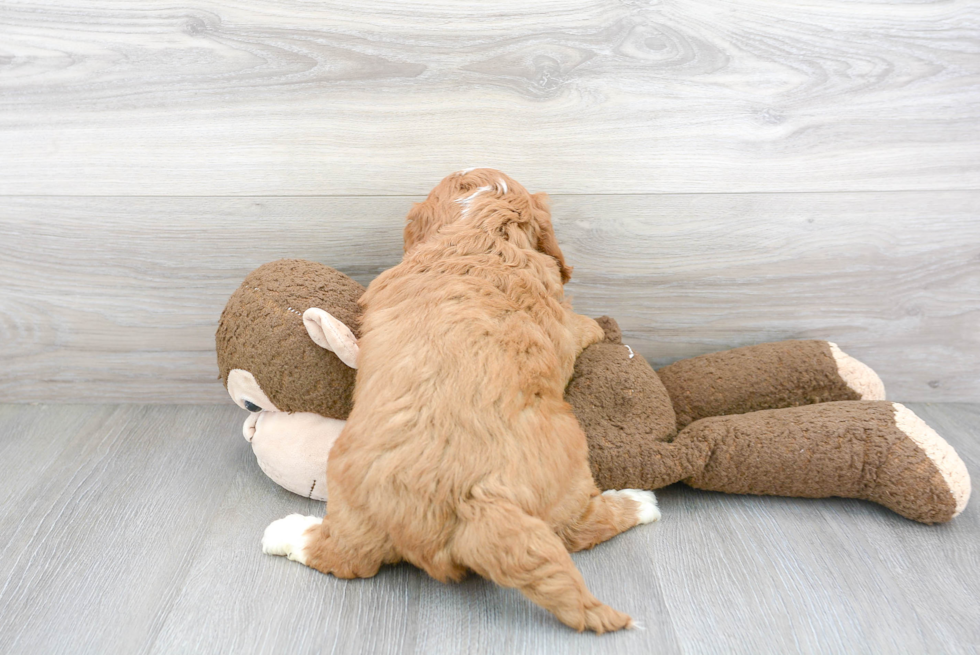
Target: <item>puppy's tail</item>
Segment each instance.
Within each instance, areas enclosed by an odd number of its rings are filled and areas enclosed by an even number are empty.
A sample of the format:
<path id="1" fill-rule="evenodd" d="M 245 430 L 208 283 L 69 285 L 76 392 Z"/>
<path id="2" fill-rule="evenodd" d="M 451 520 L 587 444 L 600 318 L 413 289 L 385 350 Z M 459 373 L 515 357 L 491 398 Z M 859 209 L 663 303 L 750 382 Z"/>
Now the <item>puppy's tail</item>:
<path id="1" fill-rule="evenodd" d="M 541 520 L 525 513 L 517 506 L 501 501 L 471 501 L 459 509 L 459 517 L 463 519 L 452 545 L 452 554 L 457 563 L 503 586 L 517 588 L 531 600 L 553 613 L 560 621 L 579 631 L 590 630 L 599 634 L 633 626 L 631 617 L 602 604 L 590 593 L 560 538 Z"/>

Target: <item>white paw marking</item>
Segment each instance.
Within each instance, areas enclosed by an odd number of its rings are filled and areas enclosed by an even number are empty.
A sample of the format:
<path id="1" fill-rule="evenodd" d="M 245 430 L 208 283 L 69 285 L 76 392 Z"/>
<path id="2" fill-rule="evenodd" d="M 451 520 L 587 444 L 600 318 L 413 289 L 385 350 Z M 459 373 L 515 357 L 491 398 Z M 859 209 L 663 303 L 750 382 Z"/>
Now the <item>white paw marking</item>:
<path id="1" fill-rule="evenodd" d="M 615 495 L 627 498 L 636 502 L 640 505 L 637 515 L 638 524 L 647 524 L 661 519 L 661 513 L 658 507 L 655 494 L 651 491 L 631 489 L 625 489 L 623 490 L 608 490 L 602 493 L 605 495 Z"/>
<path id="2" fill-rule="evenodd" d="M 262 549 L 265 554 L 284 556 L 291 560 L 306 564 L 305 548 L 307 539 L 305 531 L 312 526 L 320 524 L 322 520 L 312 516 L 305 516 L 298 514 L 293 514 L 273 522 L 265 529 L 262 541 Z"/>

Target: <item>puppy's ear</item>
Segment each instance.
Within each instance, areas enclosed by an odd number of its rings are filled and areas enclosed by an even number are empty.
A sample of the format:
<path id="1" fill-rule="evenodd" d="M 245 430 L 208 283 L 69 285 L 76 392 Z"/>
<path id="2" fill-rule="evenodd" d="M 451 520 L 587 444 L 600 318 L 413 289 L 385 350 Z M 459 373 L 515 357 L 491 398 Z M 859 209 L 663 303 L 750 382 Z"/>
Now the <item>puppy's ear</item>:
<path id="1" fill-rule="evenodd" d="M 407 253 L 417 244 L 425 240 L 431 220 L 432 211 L 431 200 L 427 200 L 413 205 L 406 218 L 406 223 L 403 236 L 404 240 L 404 252 Z"/>
<path id="2" fill-rule="evenodd" d="M 535 220 L 538 230 L 538 237 L 537 250 L 552 257 L 557 261 L 560 270 L 562 283 L 566 283 L 571 279 L 572 267 L 567 265 L 558 244 L 552 225 L 547 193 L 536 193 L 531 196 Z"/>

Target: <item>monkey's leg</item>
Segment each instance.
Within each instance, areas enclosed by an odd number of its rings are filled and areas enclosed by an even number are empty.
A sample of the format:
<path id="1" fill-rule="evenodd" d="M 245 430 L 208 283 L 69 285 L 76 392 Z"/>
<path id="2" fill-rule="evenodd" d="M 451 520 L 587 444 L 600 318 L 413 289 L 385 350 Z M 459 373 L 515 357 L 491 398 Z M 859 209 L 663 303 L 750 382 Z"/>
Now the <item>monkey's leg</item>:
<path id="1" fill-rule="evenodd" d="M 864 499 L 879 503 L 907 518 L 924 523 L 946 522 L 961 512 L 970 496 L 970 478 L 964 464 L 952 447 L 910 410 L 899 404 L 882 401 L 845 401 L 703 419 L 689 426 L 678 436 L 711 444 L 712 453 L 702 471 L 684 481 L 693 487 L 724 492 L 818 498 L 832 496 Z"/>
<path id="2" fill-rule="evenodd" d="M 630 489 L 622 490 L 609 490 L 591 497 L 583 512 L 571 522 L 558 528 L 557 533 L 570 553 L 590 548 L 619 534 L 637 525 L 658 521 L 661 515 L 653 492 Z"/>
<path id="3" fill-rule="evenodd" d="M 506 501 L 476 501 L 460 507 L 459 516 L 464 519 L 451 546 L 453 557 L 458 563 L 503 586 L 517 588 L 531 600 L 554 614 L 560 621 L 579 631 L 588 629 L 599 634 L 633 626 L 630 617 L 603 604 L 590 593 L 560 538 L 541 520 L 531 516 Z"/>
<path id="4" fill-rule="evenodd" d="M 844 400 L 884 400 L 884 385 L 873 370 L 840 350 L 835 344 L 823 341 L 784 341 L 737 348 L 678 361 L 657 371 L 670 396 L 676 414 L 678 430 L 702 418 Z"/>

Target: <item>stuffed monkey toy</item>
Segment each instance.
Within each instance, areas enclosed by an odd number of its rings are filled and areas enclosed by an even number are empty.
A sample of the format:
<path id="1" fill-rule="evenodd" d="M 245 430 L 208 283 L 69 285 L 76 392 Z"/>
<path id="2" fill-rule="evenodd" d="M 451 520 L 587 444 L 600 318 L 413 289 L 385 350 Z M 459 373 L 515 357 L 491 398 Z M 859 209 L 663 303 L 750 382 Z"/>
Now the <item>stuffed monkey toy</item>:
<path id="1" fill-rule="evenodd" d="M 565 393 L 588 439 L 592 472 L 598 487 L 655 489 L 680 481 L 697 488 L 725 492 L 820 498 L 834 496 L 865 499 L 881 504 L 910 519 L 926 523 L 946 522 L 962 511 L 970 495 L 970 476 L 954 449 L 905 406 L 884 401 L 884 387 L 872 370 L 827 341 L 789 341 L 751 346 L 682 360 L 657 371 L 624 344 L 614 319 L 601 317 L 606 339 L 583 350 Z M 277 483 L 303 496 L 324 499 L 327 456 L 350 407 L 359 312 L 355 301 L 364 288 L 331 268 L 299 260 L 284 260 L 256 268 L 233 295 L 221 317 L 216 341 L 220 374 L 234 401 L 252 412 L 243 428 L 264 471 Z M 457 220 L 467 198 L 485 188 L 517 183 L 490 168 L 450 175 L 410 212 L 405 234 L 406 251 L 450 220 Z"/>
<path id="2" fill-rule="evenodd" d="M 682 360 L 656 371 L 621 342 L 616 322 L 604 317 L 606 340 L 585 350 L 579 358 L 565 394 L 588 437 L 592 472 L 599 488 L 618 488 L 625 483 L 652 490 L 680 481 L 696 488 L 723 492 L 817 498 L 834 496 L 872 500 L 912 520 L 928 523 L 946 522 L 963 511 L 970 494 L 970 478 L 962 461 L 950 445 L 907 407 L 884 400 L 884 387 L 872 371 L 827 341 L 788 341 L 755 345 Z"/>
<path id="3" fill-rule="evenodd" d="M 964 465 L 952 448 L 909 409 L 894 403 L 859 398 L 884 394 L 876 375 L 827 341 L 790 341 L 750 346 L 682 360 L 657 371 L 622 342 L 616 321 L 602 316 L 606 340 L 588 347 L 579 357 L 565 395 L 588 438 L 593 475 L 599 488 L 658 488 L 680 481 L 699 488 L 725 492 L 810 497 L 838 496 L 873 500 L 908 518 L 927 523 L 945 522 L 961 512 L 970 494 L 970 480 Z M 302 496 L 326 501 L 326 464 L 330 449 L 350 410 L 356 363 L 359 316 L 356 300 L 364 289 L 345 275 L 323 265 L 300 260 L 280 260 L 255 269 L 231 297 L 220 319 L 216 342 L 220 374 L 234 402 L 250 412 L 242 429 L 263 471 L 278 484 Z"/>
<path id="4" fill-rule="evenodd" d="M 271 479 L 295 494 L 326 501 L 326 463 L 329 452 L 351 409 L 354 384 L 360 311 L 356 302 L 366 289 L 351 278 L 329 267 L 302 260 L 281 260 L 263 265 L 251 273 L 231 297 L 222 313 L 215 339 L 220 376 L 233 400 L 250 413 L 243 426 L 243 436 L 250 442 L 260 467 Z"/>

